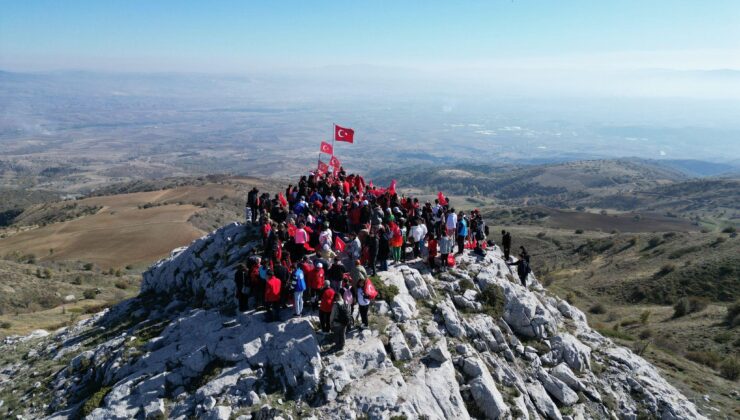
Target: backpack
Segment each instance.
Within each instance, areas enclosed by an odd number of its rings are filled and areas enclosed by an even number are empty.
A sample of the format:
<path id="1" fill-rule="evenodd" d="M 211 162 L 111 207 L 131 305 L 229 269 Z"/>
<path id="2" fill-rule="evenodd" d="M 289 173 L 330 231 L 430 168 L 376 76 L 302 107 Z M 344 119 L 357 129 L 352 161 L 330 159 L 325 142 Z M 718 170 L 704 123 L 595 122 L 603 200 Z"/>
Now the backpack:
<path id="1" fill-rule="evenodd" d="M 367 279 L 363 290 L 363 293 L 366 299 L 371 300 L 375 299 L 377 297 L 378 293 L 377 289 L 374 286 L 370 279 Z"/>
<path id="2" fill-rule="evenodd" d="M 523 271 L 524 275 L 528 275 L 531 271 L 531 269 L 529 263 L 526 259 L 522 259 L 522 273 Z"/>
<path id="3" fill-rule="evenodd" d="M 449 254 L 447 258 L 447 265 L 450 267 L 454 267 L 456 263 L 455 260 L 455 258 L 453 254 Z"/>
<path id="4" fill-rule="evenodd" d="M 346 304 L 351 305 L 353 302 L 354 298 L 352 293 L 350 289 L 349 288 L 345 288 L 343 293 L 343 297 L 346 303 Z"/>
<path id="5" fill-rule="evenodd" d="M 335 322 L 342 325 L 348 325 L 349 323 L 349 318 L 348 309 L 346 304 L 339 304 L 338 307 L 337 315 L 335 319 Z"/>
<path id="6" fill-rule="evenodd" d="M 486 236 L 489 236 L 490 234 L 489 230 L 489 226 L 487 225 L 485 225 L 484 228 L 484 232 Z"/>

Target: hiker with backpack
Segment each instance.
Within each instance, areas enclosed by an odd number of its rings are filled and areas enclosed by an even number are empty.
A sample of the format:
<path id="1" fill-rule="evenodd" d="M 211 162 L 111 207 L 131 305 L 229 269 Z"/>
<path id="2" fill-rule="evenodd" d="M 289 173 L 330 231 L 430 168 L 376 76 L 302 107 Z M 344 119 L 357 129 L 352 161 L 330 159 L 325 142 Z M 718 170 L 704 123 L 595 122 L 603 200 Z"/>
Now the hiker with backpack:
<path id="1" fill-rule="evenodd" d="M 349 307 L 345 302 L 344 297 L 344 289 L 335 294 L 333 299 L 332 310 L 330 316 L 330 323 L 333 334 L 334 344 L 333 351 L 339 351 L 343 350 L 345 342 L 347 328 L 350 323 L 351 316 Z"/>
<path id="2" fill-rule="evenodd" d="M 371 301 L 377 297 L 377 291 L 369 278 L 358 281 L 357 290 L 357 302 L 359 306 L 359 310 L 361 321 L 361 328 L 368 328 L 369 324 L 368 319 L 368 314 Z"/>
<path id="3" fill-rule="evenodd" d="M 330 283 L 327 279 L 324 284 L 324 288 L 321 290 L 319 309 L 319 318 L 321 331 L 325 333 L 330 333 L 330 320 L 332 309 L 333 300 L 336 293 L 335 290 L 330 287 Z"/>
<path id="4" fill-rule="evenodd" d="M 477 212 L 475 219 L 475 231 L 474 233 L 475 245 L 476 243 L 474 252 L 479 255 L 485 255 L 486 253 L 482 247 L 485 242 L 486 238 L 486 233 L 487 227 L 481 215 Z"/>
<path id="5" fill-rule="evenodd" d="M 291 279 L 291 289 L 293 290 L 294 304 L 294 317 L 298 317 L 302 316 L 303 306 L 303 294 L 306 289 L 306 285 L 305 276 L 300 264 L 296 263 Z"/>

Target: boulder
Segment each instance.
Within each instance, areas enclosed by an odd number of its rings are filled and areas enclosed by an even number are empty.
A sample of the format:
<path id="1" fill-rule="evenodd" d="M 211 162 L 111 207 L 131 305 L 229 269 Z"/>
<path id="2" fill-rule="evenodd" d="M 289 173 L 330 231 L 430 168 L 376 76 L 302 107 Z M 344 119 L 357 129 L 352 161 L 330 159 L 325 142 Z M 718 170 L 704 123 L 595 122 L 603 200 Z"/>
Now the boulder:
<path id="1" fill-rule="evenodd" d="M 402 331 L 393 323 L 388 329 L 389 339 L 389 343 L 395 360 L 409 360 L 413 357 L 410 349 L 407 344 Z"/>
<path id="2" fill-rule="evenodd" d="M 578 402 L 579 399 L 577 394 L 562 381 L 548 374 L 543 370 L 539 370 L 537 374 L 537 378 L 549 394 L 553 397 L 561 404 L 565 406 L 570 406 Z"/>
<path id="3" fill-rule="evenodd" d="M 553 358 L 556 363 L 563 361 L 572 369 L 577 372 L 582 372 L 590 370 L 590 363 L 591 349 L 579 341 L 573 336 L 567 333 L 562 333 L 551 339 L 552 354 Z"/>
<path id="4" fill-rule="evenodd" d="M 445 326 L 449 334 L 454 337 L 462 337 L 466 334 L 463 325 L 458 316 L 457 311 L 449 298 L 437 304 L 437 309 L 443 318 Z"/>
<path id="5" fill-rule="evenodd" d="M 561 420 L 562 418 L 561 414 L 557 406 L 548 395 L 544 387 L 538 382 L 534 382 L 532 383 L 527 383 L 526 386 L 527 393 L 530 397 L 536 408 L 542 415 L 551 420 Z"/>

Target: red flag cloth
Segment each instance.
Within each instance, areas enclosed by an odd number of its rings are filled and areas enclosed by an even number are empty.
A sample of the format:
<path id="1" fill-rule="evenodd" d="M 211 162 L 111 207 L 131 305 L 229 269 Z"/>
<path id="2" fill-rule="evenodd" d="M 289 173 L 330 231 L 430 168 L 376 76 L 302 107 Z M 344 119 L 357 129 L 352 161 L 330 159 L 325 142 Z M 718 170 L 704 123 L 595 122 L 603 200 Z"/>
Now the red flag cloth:
<path id="1" fill-rule="evenodd" d="M 337 236 L 335 238 L 334 244 L 334 248 L 335 248 L 337 252 L 344 252 L 345 248 L 345 244 L 344 241 Z"/>
<path id="2" fill-rule="evenodd" d="M 329 165 L 336 169 L 337 167 L 338 169 L 341 165 L 340 161 L 335 157 L 337 156 L 332 156 L 329 162 Z"/>
<path id="3" fill-rule="evenodd" d="M 282 193 L 281 194 L 280 192 L 278 197 L 280 202 L 282 206 L 287 206 L 288 204 L 287 200 L 286 199 Z"/>
<path id="4" fill-rule="evenodd" d="M 318 166 L 318 171 L 322 173 L 324 173 L 328 172 L 329 168 L 328 165 L 323 162 L 319 161 Z"/>
<path id="5" fill-rule="evenodd" d="M 326 142 L 323 141 L 321 142 L 320 151 L 323 153 L 331 155 L 333 154 L 333 146 L 330 144 Z"/>
<path id="6" fill-rule="evenodd" d="M 442 193 L 440 192 L 438 192 L 438 200 L 440 205 L 447 205 L 448 203 L 446 199 Z"/>
<path id="7" fill-rule="evenodd" d="M 310 246 L 308 242 L 305 242 L 303 245 L 305 250 L 309 252 L 312 252 L 316 250 Z"/>
<path id="8" fill-rule="evenodd" d="M 335 140 L 338 141 L 353 143 L 354 130 L 350 128 L 340 127 L 342 126 L 335 125 Z"/>
<path id="9" fill-rule="evenodd" d="M 392 180 L 392 181 L 388 189 L 388 192 L 393 195 L 396 194 L 396 180 Z"/>

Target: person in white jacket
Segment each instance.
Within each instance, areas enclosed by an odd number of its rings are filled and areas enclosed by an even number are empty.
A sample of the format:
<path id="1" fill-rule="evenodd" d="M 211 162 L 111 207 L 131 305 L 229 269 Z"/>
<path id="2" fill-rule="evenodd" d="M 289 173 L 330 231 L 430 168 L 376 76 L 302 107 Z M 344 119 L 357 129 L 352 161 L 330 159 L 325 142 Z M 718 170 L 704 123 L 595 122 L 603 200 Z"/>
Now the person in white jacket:
<path id="1" fill-rule="evenodd" d="M 457 227 L 458 218 L 456 213 L 454 209 L 450 209 L 446 219 L 446 230 L 448 235 L 454 235 L 456 231 Z"/>
<path id="2" fill-rule="evenodd" d="M 369 308 L 371 301 L 367 299 L 364 293 L 365 286 L 367 279 L 363 279 L 358 281 L 357 288 L 357 302 L 359 306 L 359 311 L 361 319 L 361 328 L 368 328 L 368 314 Z"/>
<path id="3" fill-rule="evenodd" d="M 414 256 L 418 257 L 422 256 L 425 252 L 425 238 L 428 231 L 426 224 L 419 220 L 417 220 L 410 230 L 410 236 L 412 237 L 413 243 Z"/>

